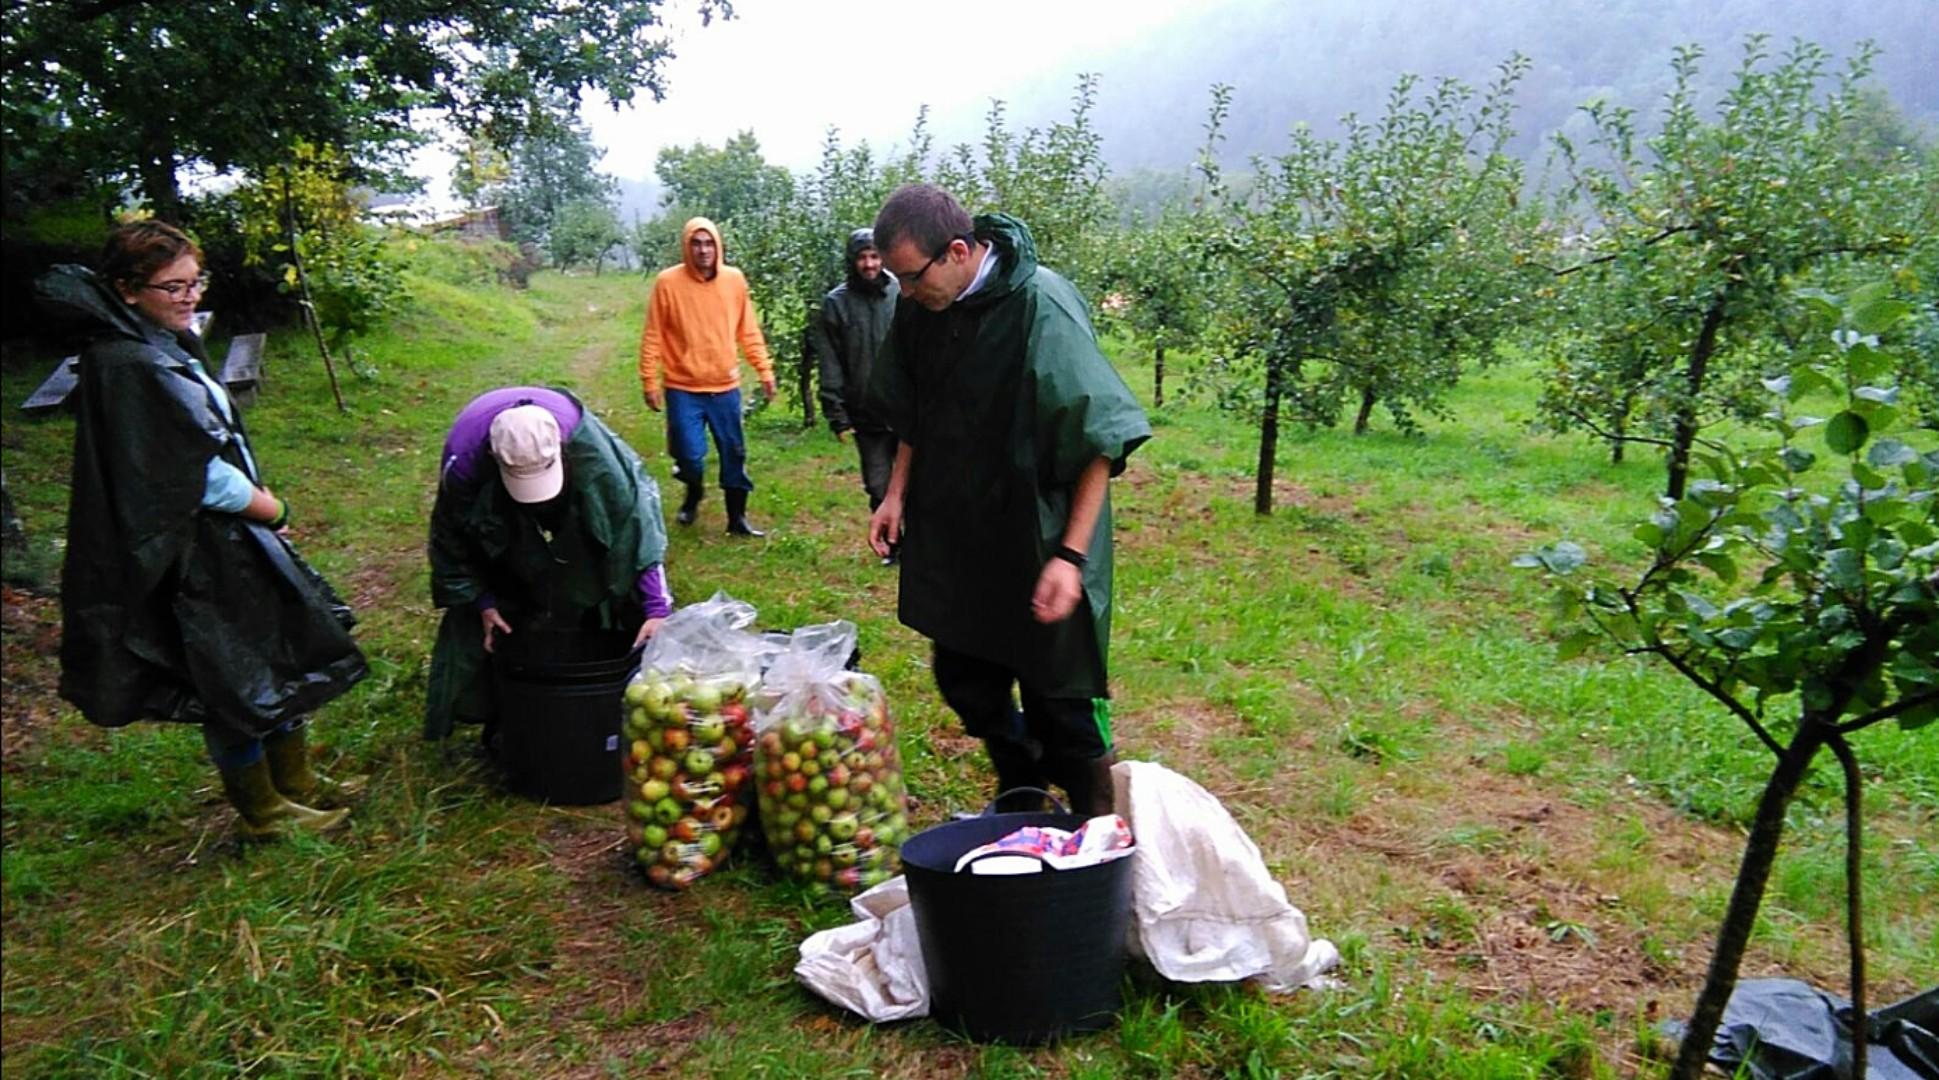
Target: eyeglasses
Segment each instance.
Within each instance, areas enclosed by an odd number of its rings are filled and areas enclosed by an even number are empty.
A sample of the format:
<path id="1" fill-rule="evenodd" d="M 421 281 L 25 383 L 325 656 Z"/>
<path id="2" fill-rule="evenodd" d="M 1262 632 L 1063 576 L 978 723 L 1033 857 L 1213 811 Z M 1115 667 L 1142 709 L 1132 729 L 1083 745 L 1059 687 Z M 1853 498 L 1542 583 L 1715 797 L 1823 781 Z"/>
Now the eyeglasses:
<path id="1" fill-rule="evenodd" d="M 899 279 L 905 285 L 912 285 L 919 281 L 936 263 L 947 255 L 955 242 L 961 240 L 967 244 L 972 242 L 974 238 L 974 233 L 965 233 L 951 238 L 944 247 L 929 259 L 922 268 L 912 274 L 903 276 Z"/>
<path id="2" fill-rule="evenodd" d="M 204 271 L 191 281 L 176 280 L 157 283 L 144 283 L 140 288 L 159 291 L 171 298 L 177 298 L 186 294 L 198 295 L 205 291 L 213 278 L 209 272 Z"/>

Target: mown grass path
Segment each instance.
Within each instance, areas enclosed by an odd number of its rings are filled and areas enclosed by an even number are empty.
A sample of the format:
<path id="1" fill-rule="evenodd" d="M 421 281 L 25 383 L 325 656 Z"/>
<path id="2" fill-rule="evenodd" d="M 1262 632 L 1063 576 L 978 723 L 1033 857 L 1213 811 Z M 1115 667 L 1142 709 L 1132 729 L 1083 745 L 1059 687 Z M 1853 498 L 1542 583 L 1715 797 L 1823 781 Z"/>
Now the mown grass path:
<path id="1" fill-rule="evenodd" d="M 1154 416 L 1158 434 L 1115 488 L 1121 553 L 1113 658 L 1121 749 L 1189 773 L 1227 801 L 1320 934 L 1343 946 L 1345 989 L 1276 999 L 1135 977 L 1120 1029 L 1041 1051 L 967 1046 L 922 1021 L 877 1030 L 822 1005 L 791 980 L 797 942 L 848 913 L 742 864 L 679 896 L 652 892 L 624 860 L 617 808 L 547 809 L 499 793 L 466 740 L 432 747 L 417 732 L 434 619 L 421 554 L 439 444 L 451 414 L 477 391 L 516 381 L 569 384 L 666 476 L 662 429 L 640 404 L 631 361 L 645 290 L 637 276 L 546 276 L 525 293 L 418 280 L 414 310 L 362 349 L 379 373 L 346 386 L 354 414 L 339 417 L 301 335 L 272 338 L 267 393 L 249 417 L 270 481 L 297 509 L 300 545 L 359 607 L 374 678 L 317 723 L 337 769 L 373 775 L 347 836 L 240 850 L 194 733 L 145 725 L 113 732 L 90 729 L 52 696 L 58 616 L 45 594 L 9 588 L 4 617 L 4 1015 L 0 1068 L 6 1075 L 1029 1076 L 1592 1076 L 1648 1074 L 1646 1026 L 1688 1007 L 1721 909 L 1763 761 L 1733 724 L 1662 671 L 1602 657 L 1559 663 L 1541 627 L 1542 583 L 1507 568 L 1514 553 L 1561 533 L 1617 559 L 1660 479 L 1653 461 L 1611 468 L 1591 445 L 1527 435 L 1534 390 L 1513 366 L 1471 379 L 1456 396 L 1458 418 L 1425 436 L 1300 434 L 1283 441 L 1276 516 L 1250 513 L 1251 433 L 1208 407 L 1175 404 Z M 755 603 L 773 627 L 850 617 L 897 716 L 919 825 L 981 802 L 988 777 L 929 685 L 924 644 L 893 620 L 894 580 L 860 546 L 865 508 L 852 453 L 783 402 L 749 420 L 755 513 L 767 541 L 730 541 L 716 495 L 694 528 L 673 530 L 670 579 L 682 600 L 723 589 Z M 1930 738 L 1868 731 L 1858 749 L 1873 779 L 1869 925 L 1880 1001 L 1939 971 L 1939 765 Z M 1839 989 L 1844 971 L 1836 775 L 1817 775 L 1798 809 L 1746 973 L 1788 973 Z M 71 422 L 8 413 L 4 440 L 7 481 L 41 545 L 60 535 Z M 51 358 L 9 363 L 3 387 L 9 411 L 48 370 Z M 1142 390 L 1149 371 L 1126 358 L 1126 378 Z"/>

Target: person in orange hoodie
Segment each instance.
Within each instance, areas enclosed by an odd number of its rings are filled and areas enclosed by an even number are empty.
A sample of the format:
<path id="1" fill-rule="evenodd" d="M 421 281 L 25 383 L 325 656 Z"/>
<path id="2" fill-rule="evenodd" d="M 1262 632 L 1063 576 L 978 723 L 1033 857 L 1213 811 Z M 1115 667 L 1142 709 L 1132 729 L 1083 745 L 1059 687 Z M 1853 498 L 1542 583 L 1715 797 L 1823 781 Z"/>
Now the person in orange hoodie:
<path id="1" fill-rule="evenodd" d="M 746 472 L 738 348 L 759 376 L 764 397 L 773 398 L 776 381 L 744 273 L 726 264 L 718 226 L 703 216 L 687 220 L 682 230 L 683 264 L 662 270 L 655 279 L 639 349 L 639 370 L 646 406 L 666 415 L 668 452 L 675 462 L 675 478 L 685 485 L 685 494 L 675 519 L 684 526 L 693 523 L 704 494 L 704 468 L 709 431 L 721 459 L 719 481 L 725 495 L 729 535 L 757 537 L 765 534 L 750 523 L 745 510 L 753 484 Z"/>

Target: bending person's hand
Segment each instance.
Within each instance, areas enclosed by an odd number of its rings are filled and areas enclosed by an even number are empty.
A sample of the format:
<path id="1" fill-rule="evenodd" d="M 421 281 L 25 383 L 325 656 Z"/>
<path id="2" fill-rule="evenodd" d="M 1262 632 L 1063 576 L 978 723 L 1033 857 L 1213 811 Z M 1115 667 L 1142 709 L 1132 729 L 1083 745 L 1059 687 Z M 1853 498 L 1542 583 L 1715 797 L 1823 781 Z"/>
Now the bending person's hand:
<path id="1" fill-rule="evenodd" d="M 633 643 L 635 649 L 641 647 L 647 640 L 651 638 L 666 621 L 664 617 L 656 617 L 645 620 L 637 633 Z"/>
<path id="2" fill-rule="evenodd" d="M 656 413 L 662 411 L 664 402 L 663 391 L 656 389 L 643 390 L 644 401 L 648 408 Z"/>
<path id="3" fill-rule="evenodd" d="M 494 652 L 495 646 L 494 633 L 512 634 L 512 628 L 503 618 L 495 607 L 484 609 L 479 613 L 483 630 L 483 647 L 488 654 Z"/>

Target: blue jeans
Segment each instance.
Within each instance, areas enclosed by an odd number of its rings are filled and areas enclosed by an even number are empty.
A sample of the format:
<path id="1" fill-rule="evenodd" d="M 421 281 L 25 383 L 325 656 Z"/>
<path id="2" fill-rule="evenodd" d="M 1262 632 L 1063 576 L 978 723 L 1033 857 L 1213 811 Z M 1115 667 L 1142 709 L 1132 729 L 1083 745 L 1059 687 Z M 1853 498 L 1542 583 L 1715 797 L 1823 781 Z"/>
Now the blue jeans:
<path id="1" fill-rule="evenodd" d="M 720 456 L 719 484 L 723 490 L 751 491 L 754 486 L 745 469 L 746 456 L 741 413 L 741 394 L 738 389 L 719 393 L 689 392 L 668 387 L 664 393 L 669 453 L 675 461 L 675 478 L 684 484 L 697 485 L 703 483 L 709 431 Z"/>

